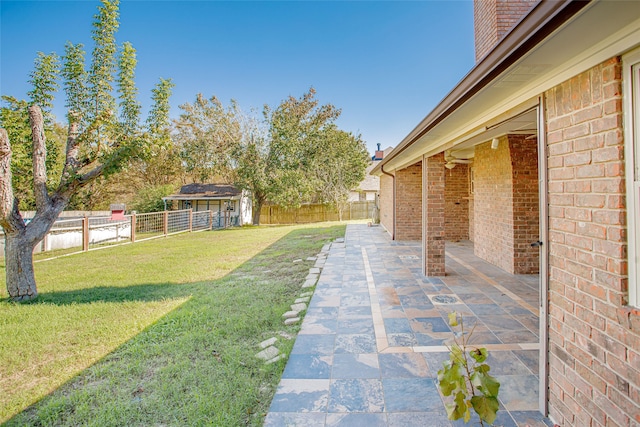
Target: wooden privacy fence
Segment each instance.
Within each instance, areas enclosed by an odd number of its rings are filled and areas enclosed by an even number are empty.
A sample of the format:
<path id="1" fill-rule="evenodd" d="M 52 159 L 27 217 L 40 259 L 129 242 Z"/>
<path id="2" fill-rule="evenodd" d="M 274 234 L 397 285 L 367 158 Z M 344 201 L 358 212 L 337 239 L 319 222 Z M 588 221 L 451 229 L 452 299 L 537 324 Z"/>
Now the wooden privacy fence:
<path id="1" fill-rule="evenodd" d="M 287 209 L 277 206 L 270 205 L 261 207 L 260 218 L 260 224 L 285 224 L 306 223 L 332 221 L 338 221 L 340 218 L 336 208 L 328 205 L 320 204 L 306 204 L 297 209 Z M 361 202 L 351 202 L 343 211 L 342 220 L 369 219 L 375 219 L 377 215 L 377 209 L 375 201 L 363 201 Z"/>

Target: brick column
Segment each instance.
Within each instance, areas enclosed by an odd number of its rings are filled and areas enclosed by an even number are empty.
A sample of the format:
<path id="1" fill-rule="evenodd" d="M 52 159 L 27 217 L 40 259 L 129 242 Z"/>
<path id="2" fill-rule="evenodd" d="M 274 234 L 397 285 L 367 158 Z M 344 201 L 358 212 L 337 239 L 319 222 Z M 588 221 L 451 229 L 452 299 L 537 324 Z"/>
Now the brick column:
<path id="1" fill-rule="evenodd" d="M 424 157 L 422 162 L 423 168 L 422 174 L 423 180 L 423 228 L 423 272 L 425 276 L 445 276 L 445 169 L 444 152 L 430 157 Z"/>
<path id="2" fill-rule="evenodd" d="M 396 232 L 395 239 L 401 241 L 417 241 L 421 240 L 422 230 L 422 164 L 419 162 L 404 169 L 396 171 L 395 186 L 396 195 L 395 200 L 395 228 Z"/>
<path id="3" fill-rule="evenodd" d="M 379 206 L 380 212 L 380 223 L 393 237 L 394 229 L 394 214 L 395 210 L 393 193 L 394 191 L 394 178 L 388 175 L 382 174 L 380 178 Z"/>

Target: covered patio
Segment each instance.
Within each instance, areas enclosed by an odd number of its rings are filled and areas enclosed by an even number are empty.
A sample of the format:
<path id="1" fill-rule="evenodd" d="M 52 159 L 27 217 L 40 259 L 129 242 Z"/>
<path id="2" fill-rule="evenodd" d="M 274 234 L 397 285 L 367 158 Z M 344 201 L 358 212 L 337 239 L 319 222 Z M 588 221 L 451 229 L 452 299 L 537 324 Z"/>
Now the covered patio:
<path id="1" fill-rule="evenodd" d="M 446 242 L 446 275 L 442 277 L 425 277 L 422 273 L 421 242 L 394 242 L 382 227 L 349 224 L 344 243 L 333 243 L 328 257 L 265 422 L 265 426 L 297 425 L 302 426 L 409 426 L 414 425 L 437 426 L 464 425 L 447 419 L 444 402 L 437 387 L 437 372 L 448 357 L 447 345 L 454 337 L 446 319 L 452 310 L 462 313 L 468 329 L 475 326 L 472 343 L 488 348 L 491 373 L 501 382 L 500 397 L 501 407 L 495 425 L 535 427 L 553 425 L 539 413 L 539 288 L 537 275 L 512 275 L 476 257 L 470 242 Z"/>

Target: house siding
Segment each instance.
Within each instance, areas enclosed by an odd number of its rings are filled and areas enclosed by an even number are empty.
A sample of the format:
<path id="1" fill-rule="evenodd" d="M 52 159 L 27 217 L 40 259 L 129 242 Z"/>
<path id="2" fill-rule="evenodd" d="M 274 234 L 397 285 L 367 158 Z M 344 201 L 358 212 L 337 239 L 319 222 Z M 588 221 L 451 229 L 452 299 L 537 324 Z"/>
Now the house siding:
<path id="1" fill-rule="evenodd" d="M 396 204 L 395 218 L 397 218 L 395 226 L 395 240 L 422 240 L 422 161 L 418 163 L 396 172 L 395 178 Z"/>
<path id="2" fill-rule="evenodd" d="M 625 307 L 628 288 L 623 133 L 621 64 L 619 58 L 613 58 L 545 92 L 545 108 L 547 131 L 549 204 L 549 408 L 552 419 L 562 426 L 633 426 L 640 422 L 640 318 Z"/>

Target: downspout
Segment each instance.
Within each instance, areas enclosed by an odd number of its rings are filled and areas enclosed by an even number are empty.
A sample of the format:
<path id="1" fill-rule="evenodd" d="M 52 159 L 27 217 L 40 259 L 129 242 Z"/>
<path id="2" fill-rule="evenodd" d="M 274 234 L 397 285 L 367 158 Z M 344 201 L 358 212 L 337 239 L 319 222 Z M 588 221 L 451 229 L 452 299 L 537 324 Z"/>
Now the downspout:
<path id="1" fill-rule="evenodd" d="M 384 174 L 390 176 L 392 179 L 392 186 L 393 192 L 392 190 L 393 197 L 392 195 L 393 216 L 393 225 L 391 233 L 391 239 L 395 241 L 396 227 L 396 196 L 395 179 L 395 175 L 389 173 L 384 170 L 384 164 L 380 164 L 380 171 Z"/>

